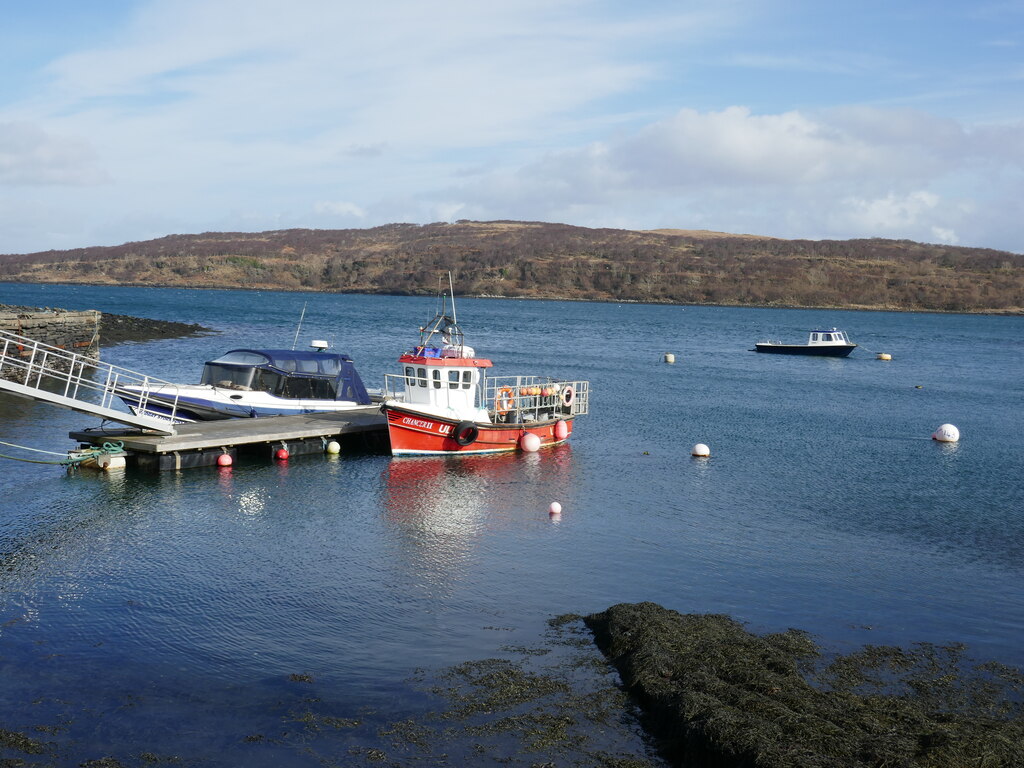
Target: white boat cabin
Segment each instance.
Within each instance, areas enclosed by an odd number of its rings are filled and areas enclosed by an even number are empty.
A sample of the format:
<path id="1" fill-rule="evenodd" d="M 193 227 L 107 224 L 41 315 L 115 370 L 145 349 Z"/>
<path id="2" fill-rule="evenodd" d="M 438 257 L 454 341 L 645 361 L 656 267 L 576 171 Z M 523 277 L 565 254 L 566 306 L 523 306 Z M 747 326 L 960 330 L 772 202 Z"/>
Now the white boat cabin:
<path id="1" fill-rule="evenodd" d="M 439 348 L 420 348 L 399 358 L 403 372 L 401 376 L 402 395 L 399 399 L 406 406 L 411 406 L 426 413 L 482 423 L 490 420 L 488 411 L 480 405 L 480 392 L 483 379 L 480 369 L 492 366 L 491 360 L 475 357 L 471 347 L 460 346 L 447 346 Z M 389 375 L 387 390 L 397 393 L 396 382 Z"/>
<path id="2" fill-rule="evenodd" d="M 852 344 L 843 331 L 833 328 L 826 331 L 817 330 L 810 332 L 809 337 L 808 346 L 824 346 L 847 345 Z"/>
<path id="3" fill-rule="evenodd" d="M 585 414 L 588 410 L 589 383 L 556 381 L 535 376 L 514 376 L 486 377 L 483 370 L 494 366 L 491 360 L 476 356 L 475 350 L 464 343 L 464 336 L 453 316 L 448 316 L 442 309 L 432 321 L 420 329 L 419 343 L 398 358 L 402 373 L 385 375 L 384 401 L 408 410 L 456 421 L 470 421 L 478 424 L 523 423 Z"/>

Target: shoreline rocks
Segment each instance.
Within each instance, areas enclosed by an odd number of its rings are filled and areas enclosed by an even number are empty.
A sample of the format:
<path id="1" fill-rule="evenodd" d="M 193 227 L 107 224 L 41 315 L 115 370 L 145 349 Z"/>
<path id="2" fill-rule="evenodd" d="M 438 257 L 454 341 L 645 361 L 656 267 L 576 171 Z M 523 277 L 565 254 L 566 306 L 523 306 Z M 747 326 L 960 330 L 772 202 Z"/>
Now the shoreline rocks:
<path id="1" fill-rule="evenodd" d="M 100 346 L 107 346 L 130 341 L 146 341 L 213 334 L 214 330 L 198 324 L 142 318 L 131 316 L 103 313 L 100 322 Z"/>
<path id="2" fill-rule="evenodd" d="M 216 331 L 201 325 L 107 313 L 91 310 L 67 310 L 59 308 L 43 308 L 0 304 L 0 328 L 50 345 L 94 356 L 99 348 L 130 341 L 147 341 L 210 334 Z"/>

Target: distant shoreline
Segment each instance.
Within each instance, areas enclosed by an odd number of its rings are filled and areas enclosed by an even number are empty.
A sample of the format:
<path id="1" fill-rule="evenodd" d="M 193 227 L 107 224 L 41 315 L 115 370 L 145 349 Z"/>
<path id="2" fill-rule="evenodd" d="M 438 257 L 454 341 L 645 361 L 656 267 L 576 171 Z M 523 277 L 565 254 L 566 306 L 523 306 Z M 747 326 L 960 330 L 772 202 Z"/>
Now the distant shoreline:
<path id="1" fill-rule="evenodd" d="M 848 240 L 788 240 L 690 230 L 636 231 L 535 222 L 459 220 L 425 225 L 395 224 L 365 229 L 327 230 L 292 229 L 250 233 L 228 232 L 176 235 L 118 245 L 0 256 L 0 280 L 12 282 L 231 289 L 255 286 L 276 290 L 387 295 L 432 295 L 448 273 L 461 295 L 669 305 L 868 309 L 880 311 L 923 311 L 962 314 L 1024 314 L 1024 255 L 989 249 L 877 238 Z"/>
<path id="2" fill-rule="evenodd" d="M 656 306 L 701 307 L 713 307 L 747 309 L 783 309 L 813 311 L 857 311 L 979 316 L 978 315 L 1016 317 L 1024 316 L 1024 309 L 945 310 L 873 305 L 806 305 L 784 304 L 699 303 L 651 300 L 647 301 L 623 298 L 591 298 L 559 296 L 502 295 L 483 293 L 456 294 L 456 298 L 464 298 L 527 301 L 556 301 L 611 304 L 628 304 Z M 12 284 L 53 285 L 77 285 L 95 287 L 138 288 L 160 288 L 184 290 L 267 291 L 299 294 L 434 297 L 435 293 L 424 291 L 369 292 L 364 290 L 343 290 L 327 291 L 319 289 L 262 285 L 258 288 L 226 285 L 206 285 L 202 286 L 165 283 L 123 283 L 66 281 L 38 282 L 7 280 Z M 216 332 L 196 324 L 176 324 L 195 329 L 198 334 Z M 0 304 L 0 308 L 38 311 L 42 308 L 16 307 Z M 178 335 L 193 335 L 187 333 L 166 335 L 167 339 Z M 130 317 L 104 314 L 104 317 Z M 143 318 L 132 319 L 153 322 Z"/>

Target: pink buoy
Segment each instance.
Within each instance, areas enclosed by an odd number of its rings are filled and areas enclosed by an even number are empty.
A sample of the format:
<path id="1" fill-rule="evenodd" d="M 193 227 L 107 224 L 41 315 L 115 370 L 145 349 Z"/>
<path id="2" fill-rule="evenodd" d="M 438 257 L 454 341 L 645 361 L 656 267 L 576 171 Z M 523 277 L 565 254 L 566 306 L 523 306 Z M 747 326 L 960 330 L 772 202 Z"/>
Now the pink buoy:
<path id="1" fill-rule="evenodd" d="M 554 434 L 557 440 L 565 440 L 568 436 L 569 432 L 567 423 L 563 420 L 558 420 L 554 427 Z"/>
<path id="2" fill-rule="evenodd" d="M 228 453 L 221 453 L 217 458 L 217 466 L 224 467 L 232 466 L 233 462 L 232 456 Z"/>
<path id="3" fill-rule="evenodd" d="M 528 452 L 536 452 L 541 447 L 541 440 L 536 434 L 530 433 L 524 433 L 520 439 L 520 446 L 523 451 Z"/>
<path id="4" fill-rule="evenodd" d="M 274 455 L 276 460 L 284 461 L 288 460 L 289 456 L 289 452 L 284 448 L 278 448 Z"/>

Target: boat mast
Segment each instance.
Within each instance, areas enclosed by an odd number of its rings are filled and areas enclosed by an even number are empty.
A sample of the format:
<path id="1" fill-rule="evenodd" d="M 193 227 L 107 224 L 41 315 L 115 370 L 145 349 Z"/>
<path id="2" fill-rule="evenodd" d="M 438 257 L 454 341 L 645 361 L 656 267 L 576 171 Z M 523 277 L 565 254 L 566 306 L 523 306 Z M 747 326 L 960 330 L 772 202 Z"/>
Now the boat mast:
<path id="1" fill-rule="evenodd" d="M 293 341 L 292 350 L 295 350 L 296 345 L 299 334 L 308 302 L 304 302 L 302 310 Z"/>
<path id="2" fill-rule="evenodd" d="M 454 294 L 451 271 L 448 272 L 449 283 L 449 287 L 452 305 L 452 316 L 453 324 L 457 326 L 457 316 L 456 311 Z"/>

